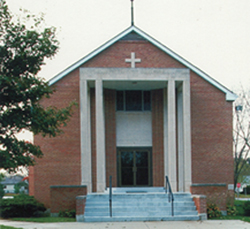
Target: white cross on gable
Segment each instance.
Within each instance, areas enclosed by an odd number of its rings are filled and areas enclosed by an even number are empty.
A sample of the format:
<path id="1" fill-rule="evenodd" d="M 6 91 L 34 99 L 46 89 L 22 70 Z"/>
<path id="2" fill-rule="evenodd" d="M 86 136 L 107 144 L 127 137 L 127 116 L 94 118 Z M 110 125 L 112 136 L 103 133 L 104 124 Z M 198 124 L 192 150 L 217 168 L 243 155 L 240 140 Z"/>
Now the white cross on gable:
<path id="1" fill-rule="evenodd" d="M 141 59 L 137 58 L 135 58 L 135 53 L 133 52 L 131 52 L 131 58 L 129 59 L 125 59 L 125 62 L 127 62 L 131 63 L 131 68 L 135 68 L 135 63 L 137 63 L 141 62 Z"/>

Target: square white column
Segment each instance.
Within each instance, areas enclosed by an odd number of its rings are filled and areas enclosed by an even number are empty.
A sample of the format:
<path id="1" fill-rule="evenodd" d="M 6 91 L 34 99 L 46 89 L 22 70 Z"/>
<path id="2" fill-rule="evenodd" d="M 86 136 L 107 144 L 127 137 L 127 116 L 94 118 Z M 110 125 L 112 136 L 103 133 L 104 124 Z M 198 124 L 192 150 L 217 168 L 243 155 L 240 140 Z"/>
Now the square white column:
<path id="1" fill-rule="evenodd" d="M 184 184 L 184 149 L 183 122 L 183 92 L 182 88 L 183 84 L 181 84 L 179 88 L 178 86 L 177 99 L 177 117 L 178 135 L 178 190 L 179 192 L 183 192 L 185 191 Z"/>
<path id="2" fill-rule="evenodd" d="M 80 78 L 80 109 L 81 129 L 80 127 L 81 135 L 81 184 L 87 186 L 87 189 L 88 193 L 92 192 L 92 173 L 91 152 L 91 133 L 90 104 L 90 91 L 88 85 L 88 81 L 84 79 Z"/>
<path id="3" fill-rule="evenodd" d="M 177 191 L 177 186 L 176 159 L 176 98 L 175 87 L 175 83 L 174 79 L 170 79 L 168 82 L 168 169 L 169 179 L 172 187 L 172 191 L 175 192 Z"/>
<path id="4" fill-rule="evenodd" d="M 184 172 L 185 192 L 190 191 L 190 187 L 192 183 L 192 164 L 191 145 L 191 117 L 190 98 L 191 100 L 190 91 L 190 76 L 183 81 L 183 130 L 184 150 Z"/>
<path id="5" fill-rule="evenodd" d="M 104 111 L 103 90 L 103 84 L 102 79 L 96 79 L 95 84 L 95 89 L 96 109 L 96 150 L 97 180 L 97 192 L 104 192 L 104 191 L 106 187 L 106 173 L 105 152 L 105 126 Z"/>
<path id="6" fill-rule="evenodd" d="M 164 147 L 164 172 L 165 176 L 169 176 L 169 172 L 168 157 L 168 92 L 167 88 L 164 88 L 163 91 L 163 115 L 164 113 L 163 120 L 163 125 Z M 166 186 L 166 181 L 164 176 L 164 183 Z"/>

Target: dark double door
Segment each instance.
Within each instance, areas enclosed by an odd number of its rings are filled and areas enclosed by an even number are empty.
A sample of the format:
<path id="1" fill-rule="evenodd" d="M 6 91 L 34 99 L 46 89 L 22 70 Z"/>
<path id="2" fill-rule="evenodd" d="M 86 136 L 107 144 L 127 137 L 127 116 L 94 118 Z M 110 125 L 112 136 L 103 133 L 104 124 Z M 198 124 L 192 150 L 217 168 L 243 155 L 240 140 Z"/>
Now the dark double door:
<path id="1" fill-rule="evenodd" d="M 128 186 L 132 187 L 141 186 L 150 186 L 152 185 L 151 172 L 151 150 L 147 149 L 122 149 L 118 150 L 118 184 L 121 187 Z"/>

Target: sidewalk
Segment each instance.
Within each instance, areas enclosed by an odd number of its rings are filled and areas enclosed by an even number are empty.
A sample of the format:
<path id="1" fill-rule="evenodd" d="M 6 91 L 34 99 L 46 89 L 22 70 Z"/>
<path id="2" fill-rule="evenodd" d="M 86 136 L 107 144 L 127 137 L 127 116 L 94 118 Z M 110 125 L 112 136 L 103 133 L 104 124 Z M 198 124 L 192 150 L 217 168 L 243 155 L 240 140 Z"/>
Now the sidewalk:
<path id="1" fill-rule="evenodd" d="M 250 224 L 239 220 L 218 220 L 196 221 L 180 221 L 176 222 L 172 221 L 142 222 L 121 222 L 99 223 L 43 223 L 39 223 L 19 222 L 4 220 L 0 220 L 0 225 L 12 226 L 14 227 L 26 229 L 178 229 L 176 228 L 185 229 L 250 229 Z"/>

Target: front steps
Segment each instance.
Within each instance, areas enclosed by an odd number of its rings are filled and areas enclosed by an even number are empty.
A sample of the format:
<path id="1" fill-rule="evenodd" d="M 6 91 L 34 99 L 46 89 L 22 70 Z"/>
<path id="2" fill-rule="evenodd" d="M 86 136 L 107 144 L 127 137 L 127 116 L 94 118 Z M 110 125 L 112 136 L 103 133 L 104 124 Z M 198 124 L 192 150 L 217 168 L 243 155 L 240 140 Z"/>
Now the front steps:
<path id="1" fill-rule="evenodd" d="M 151 188 L 113 188 L 112 201 L 112 217 L 110 217 L 109 202 L 109 194 L 108 190 L 104 193 L 92 193 L 87 195 L 85 208 L 84 219 L 85 222 L 97 222 L 120 221 L 165 221 L 200 220 L 190 193 L 174 193 L 174 217 L 171 213 L 171 203 L 168 202 L 168 196 L 163 188 L 157 188 L 153 187 Z"/>

